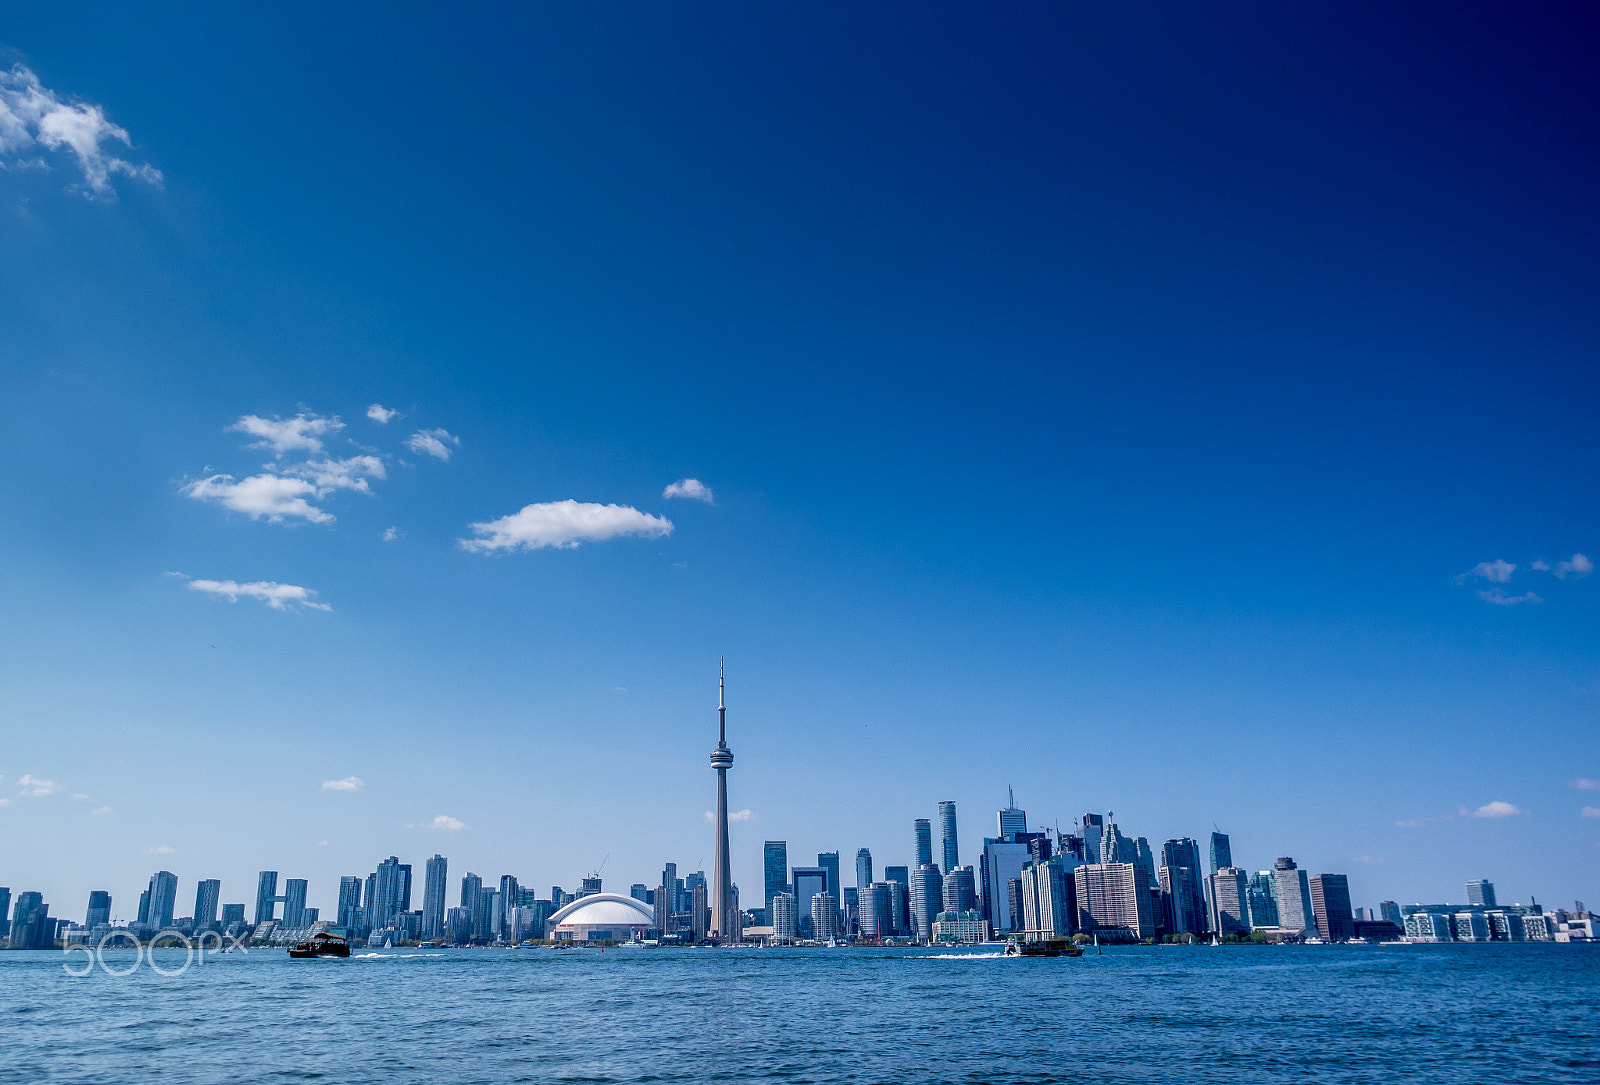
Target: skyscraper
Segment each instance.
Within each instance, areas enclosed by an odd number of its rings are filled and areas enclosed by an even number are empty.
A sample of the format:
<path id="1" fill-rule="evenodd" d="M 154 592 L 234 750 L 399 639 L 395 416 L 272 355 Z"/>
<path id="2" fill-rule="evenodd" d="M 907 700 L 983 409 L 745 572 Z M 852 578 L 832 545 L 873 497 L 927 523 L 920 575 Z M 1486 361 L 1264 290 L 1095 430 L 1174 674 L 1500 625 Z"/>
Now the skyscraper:
<path id="1" fill-rule="evenodd" d="M 769 909 L 769 924 L 771 920 L 770 910 L 772 898 L 779 893 L 785 892 L 788 887 L 788 871 L 786 841 L 765 841 L 763 849 L 763 862 L 764 882 L 763 905 Z"/>
<path id="2" fill-rule="evenodd" d="M 354 937 L 363 926 L 361 914 L 362 879 L 358 876 L 342 876 L 340 882 L 337 912 L 337 924 Z"/>
<path id="3" fill-rule="evenodd" d="M 1230 841 L 1228 835 L 1215 831 L 1210 836 L 1209 856 L 1212 875 L 1217 873 L 1221 868 L 1233 866 Z"/>
<path id="4" fill-rule="evenodd" d="M 914 858 L 913 869 L 932 864 L 933 860 L 931 825 L 929 819 L 914 819 Z"/>
<path id="5" fill-rule="evenodd" d="M 828 892 L 833 898 L 836 904 L 843 903 L 843 886 L 840 871 L 840 861 L 838 852 L 825 852 L 818 854 L 817 865 L 828 871 Z"/>
<path id="6" fill-rule="evenodd" d="M 53 949 L 55 925 L 48 915 L 48 906 L 43 902 L 42 894 L 30 891 L 18 894 L 12 916 L 9 933 L 9 944 L 12 949 Z"/>
<path id="7" fill-rule="evenodd" d="M 409 866 L 402 867 L 397 857 L 392 856 L 378 864 L 373 891 L 370 895 L 367 911 L 369 925 L 375 930 L 393 927 L 398 913 L 403 910 L 403 903 L 408 895 Z"/>
<path id="8" fill-rule="evenodd" d="M 1082 818 L 1082 857 L 1086 862 L 1093 863 L 1100 860 L 1104 819 L 1100 814 L 1085 813 Z"/>
<path id="9" fill-rule="evenodd" d="M 1187 880 L 1190 896 L 1187 907 L 1194 925 L 1184 929 L 1193 933 L 1204 933 L 1209 927 L 1203 885 L 1206 876 L 1202 868 L 1197 841 L 1188 837 L 1166 840 L 1162 850 L 1162 864 L 1169 867 L 1188 869 L 1189 873 Z"/>
<path id="10" fill-rule="evenodd" d="M 198 932 L 216 925 L 218 921 L 218 910 L 220 902 L 220 879 L 207 879 L 198 882 L 193 917 L 194 930 Z M 109 896 L 106 904 L 109 908 Z M 91 893 L 91 907 L 93 902 Z"/>
<path id="11" fill-rule="evenodd" d="M 790 893 L 785 891 L 774 895 L 771 905 L 771 916 L 775 939 L 781 942 L 794 941 L 799 935 L 799 928 L 797 908 L 795 897 Z"/>
<path id="12" fill-rule="evenodd" d="M 1292 858 L 1280 856 L 1275 862 L 1274 877 L 1276 886 L 1280 928 L 1291 932 L 1317 929 L 1311 900 L 1308 880 L 1305 872 L 1298 869 Z"/>
<path id="13" fill-rule="evenodd" d="M 1494 883 L 1484 879 L 1477 879 L 1467 883 L 1466 889 L 1469 904 L 1492 908 L 1497 907 Z"/>
<path id="14" fill-rule="evenodd" d="M 957 822 L 956 807 L 954 801 L 942 801 L 938 806 L 941 837 L 941 850 L 942 866 L 945 871 L 952 871 L 960 865 L 957 838 Z"/>
<path id="15" fill-rule="evenodd" d="M 463 876 L 461 885 L 460 906 L 470 918 L 471 926 L 470 938 L 475 940 L 488 938 L 487 926 L 481 923 L 482 878 L 478 875 L 469 871 Z"/>
<path id="16" fill-rule="evenodd" d="M 726 728 L 723 667 L 719 659 L 719 742 L 711 757 L 711 766 L 717 773 L 716 833 L 709 937 L 728 940 L 734 937 L 739 925 L 733 901 L 727 805 L 726 775 L 734 759 L 726 743 Z"/>
<path id="17" fill-rule="evenodd" d="M 9 887 L 0 887 L 0 939 L 9 936 L 11 893 Z"/>
<path id="18" fill-rule="evenodd" d="M 942 877 L 938 867 L 931 864 L 925 864 L 911 872 L 910 899 L 913 933 L 918 940 L 925 941 L 931 939 L 931 925 L 942 907 Z"/>
<path id="19" fill-rule="evenodd" d="M 289 928 L 299 928 L 307 925 L 304 915 L 307 892 L 307 879 L 286 879 L 285 884 L 283 925 Z"/>
<path id="20" fill-rule="evenodd" d="M 885 881 L 890 887 L 890 911 L 892 922 L 889 932 L 896 935 L 910 934 L 912 926 L 910 912 L 910 883 L 909 868 L 905 866 L 886 866 L 884 869 Z"/>
<path id="21" fill-rule="evenodd" d="M 1250 930 L 1248 912 L 1246 872 L 1230 866 L 1224 866 L 1211 876 L 1212 896 L 1215 910 L 1216 930 L 1222 934 L 1242 934 Z"/>
<path id="22" fill-rule="evenodd" d="M 170 927 L 173 920 L 177 887 L 177 877 L 169 871 L 159 871 L 151 877 L 148 891 L 150 895 L 147 921 L 150 925 L 160 928 Z"/>
<path id="23" fill-rule="evenodd" d="M 876 882 L 859 888 L 859 924 L 861 936 L 869 941 L 878 941 L 894 933 L 894 922 L 891 913 L 891 886 L 885 882 Z"/>
<path id="24" fill-rule="evenodd" d="M 278 871 L 261 871 L 258 877 L 258 890 L 256 899 L 254 923 L 258 925 L 273 919 L 276 905 Z"/>
<path id="25" fill-rule="evenodd" d="M 1027 832 L 1025 811 L 1015 807 L 1013 790 L 1008 787 L 1008 803 L 1007 807 L 997 812 L 997 836 L 1002 840 L 1019 833 Z"/>
<path id="26" fill-rule="evenodd" d="M 962 913 L 975 910 L 977 905 L 974 869 L 969 866 L 952 869 L 944 875 L 942 883 L 942 912 Z"/>
<path id="27" fill-rule="evenodd" d="M 834 885 L 829 879 L 830 873 L 828 869 L 819 865 L 814 867 L 795 867 L 792 871 L 792 883 L 797 909 L 797 919 L 800 937 L 810 937 L 811 899 L 818 894 L 827 894 L 831 896 Z"/>
<path id="28" fill-rule="evenodd" d="M 1250 876 L 1247 889 L 1248 901 L 1248 916 L 1251 928 L 1279 927 L 1279 915 L 1277 905 L 1276 882 L 1272 871 L 1260 871 Z"/>
<path id="29" fill-rule="evenodd" d="M 90 891 L 85 922 L 85 926 L 92 929 L 97 926 L 109 923 L 110 916 L 111 898 L 109 893 L 105 891 Z M 5 907 L 10 901 L 6 898 L 0 905 L 0 914 L 3 914 Z M 5 892 L 5 897 L 9 899 L 9 892 Z"/>
<path id="30" fill-rule="evenodd" d="M 1194 872 L 1188 867 L 1163 865 L 1158 870 L 1158 880 L 1162 896 L 1163 910 L 1163 926 L 1167 934 L 1201 933 L 1204 926 L 1200 921 L 1195 906 Z"/>
<path id="31" fill-rule="evenodd" d="M 500 879 L 498 894 L 498 918 L 501 931 L 510 933 L 512 929 L 512 910 L 520 905 L 521 891 L 517 880 L 514 876 L 507 874 Z M 600 892 L 597 888 L 594 892 Z"/>
<path id="32" fill-rule="evenodd" d="M 1155 933 L 1154 899 L 1148 889 L 1139 883 L 1139 874 L 1132 863 L 1081 864 L 1074 871 L 1076 900 L 1080 929 L 1125 931 L 1135 939 L 1151 938 Z"/>
<path id="33" fill-rule="evenodd" d="M 833 895 L 824 893 L 812 898 L 811 910 L 812 938 L 821 941 L 831 941 L 839 936 L 839 906 Z"/>
<path id="34" fill-rule="evenodd" d="M 426 863 L 424 894 L 421 924 L 421 937 L 429 940 L 445 938 L 444 920 L 447 888 L 447 860 L 437 853 Z"/>
<path id="35" fill-rule="evenodd" d="M 986 839 L 981 857 L 979 885 L 984 916 L 996 931 L 1007 931 L 1013 929 L 1009 896 L 1007 888 L 1009 882 L 1018 879 L 1031 857 L 1028 844 L 1004 839 Z"/>
<path id="36" fill-rule="evenodd" d="M 864 847 L 857 850 L 855 862 L 856 868 L 856 888 L 863 890 L 869 888 L 873 883 L 872 875 L 873 871 L 872 857 L 869 849 Z"/>
<path id="37" fill-rule="evenodd" d="M 1316 927 L 1323 940 L 1330 942 L 1343 942 L 1354 937 L 1353 919 L 1346 874 L 1319 874 L 1310 878 L 1310 893 Z"/>

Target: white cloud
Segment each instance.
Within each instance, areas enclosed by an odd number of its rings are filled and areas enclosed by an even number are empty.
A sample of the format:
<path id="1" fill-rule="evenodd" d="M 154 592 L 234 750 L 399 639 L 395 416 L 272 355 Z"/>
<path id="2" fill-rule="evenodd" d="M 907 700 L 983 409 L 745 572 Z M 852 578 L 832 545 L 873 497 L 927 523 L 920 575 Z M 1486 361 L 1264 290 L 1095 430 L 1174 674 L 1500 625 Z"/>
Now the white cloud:
<path id="1" fill-rule="evenodd" d="M 75 801 L 91 801 L 91 796 L 83 793 L 74 793 L 71 798 Z"/>
<path id="2" fill-rule="evenodd" d="M 1560 578 L 1575 577 L 1583 577 L 1593 571 L 1594 566 L 1593 562 L 1581 553 L 1574 553 L 1570 560 L 1558 562 L 1553 569 L 1554 575 Z"/>
<path id="3" fill-rule="evenodd" d="M 686 498 L 702 501 L 708 504 L 714 504 L 714 492 L 697 479 L 693 478 L 685 478 L 665 486 L 662 496 L 666 498 Z"/>
<path id="4" fill-rule="evenodd" d="M 174 854 L 177 849 L 165 844 L 145 848 L 145 854 L 150 855 L 165 855 Z"/>
<path id="5" fill-rule="evenodd" d="M 348 489 L 370 494 L 367 477 L 386 479 L 386 469 L 381 459 L 372 455 L 358 455 L 346 459 L 338 460 L 332 459 L 314 460 L 280 468 L 283 474 L 306 479 L 312 482 L 317 489 L 318 496 L 323 496 L 337 489 Z"/>
<path id="6" fill-rule="evenodd" d="M 226 598 L 231 604 L 242 597 L 258 599 L 274 609 L 287 610 L 293 605 L 324 611 L 331 611 L 331 606 L 314 601 L 315 591 L 301 586 L 271 582 L 253 582 L 241 584 L 232 580 L 220 581 L 197 579 L 188 584 L 188 588 L 220 598 Z"/>
<path id="7" fill-rule="evenodd" d="M 728 816 L 731 822 L 745 822 L 753 819 L 753 812 L 749 809 L 745 809 L 738 811 L 730 812 Z"/>
<path id="8" fill-rule="evenodd" d="M 22 794 L 26 797 L 48 797 L 60 789 L 55 781 L 37 778 L 25 773 L 17 782 Z"/>
<path id="9" fill-rule="evenodd" d="M 1497 588 L 1486 590 L 1478 590 L 1476 593 L 1480 599 L 1495 605 L 1504 606 L 1513 606 L 1525 603 L 1538 603 L 1544 600 L 1531 590 L 1521 595 L 1508 595 Z"/>
<path id="10" fill-rule="evenodd" d="M 1517 566 L 1500 559 L 1490 562 L 1481 562 L 1467 572 L 1457 577 L 1458 582 L 1471 577 L 1485 579 L 1494 583 L 1508 583 Z"/>
<path id="11" fill-rule="evenodd" d="M 616 504 L 580 503 L 569 499 L 564 501 L 530 504 L 516 513 L 496 520 L 470 524 L 470 528 L 479 538 L 457 540 L 462 549 L 478 552 L 545 548 L 576 548 L 584 541 L 597 542 L 621 536 L 661 537 L 671 533 L 673 526 L 669 520 Z"/>
<path id="12" fill-rule="evenodd" d="M 461 820 L 442 814 L 435 817 L 431 823 L 431 828 L 455 832 L 463 830 L 467 827 Z"/>
<path id="13" fill-rule="evenodd" d="M 270 474 L 252 476 L 236 482 L 231 474 L 218 474 L 196 481 L 183 488 L 182 492 L 194 499 L 218 504 L 229 509 L 247 514 L 253 519 L 265 518 L 270 522 L 280 522 L 287 518 L 300 518 L 315 523 L 331 523 L 335 517 L 305 500 L 309 496 L 317 496 L 317 488 L 309 481 Z"/>
<path id="14" fill-rule="evenodd" d="M 381 537 L 382 541 L 391 542 L 398 540 L 404 533 L 395 526 L 390 526 L 382 533 Z"/>
<path id="15" fill-rule="evenodd" d="M 366 409 L 366 417 L 380 424 L 386 424 L 400 415 L 398 410 L 385 408 L 381 404 L 373 403 Z"/>
<path id="16" fill-rule="evenodd" d="M 323 781 L 321 786 L 324 791 L 340 791 L 345 792 L 362 790 L 365 785 L 362 779 L 353 775 L 342 779 Z"/>
<path id="17" fill-rule="evenodd" d="M 132 148 L 128 131 L 110 122 L 99 104 L 63 101 L 53 90 L 43 87 L 36 75 L 24 65 L 16 64 L 8 71 L 0 72 L 0 164 L 32 165 L 39 161 L 21 158 L 39 147 L 53 151 L 67 149 L 76 159 L 84 180 L 85 196 L 114 201 L 116 193 L 109 179 L 119 173 L 159 187 L 163 182 L 161 172 L 148 164 L 137 166 L 108 152 L 103 144 L 112 140 Z"/>
<path id="18" fill-rule="evenodd" d="M 7 807 L 11 805 L 11 800 L 7 798 L 0 797 L 0 808 Z"/>
<path id="19" fill-rule="evenodd" d="M 446 442 L 453 443 L 456 447 L 460 447 L 460 440 L 441 428 L 429 430 L 419 430 L 406 440 L 406 444 L 413 452 L 432 456 L 443 461 L 449 461 L 454 451 Z"/>
<path id="20" fill-rule="evenodd" d="M 102 806 L 91 811 L 91 816 L 101 817 L 106 816 L 114 816 L 114 812 L 112 808 L 108 806 Z"/>
<path id="21" fill-rule="evenodd" d="M 1550 571 L 1551 567 L 1548 563 L 1542 560 L 1536 560 L 1530 563 L 1530 568 L 1537 571 Z"/>
<path id="22" fill-rule="evenodd" d="M 327 417 L 303 411 L 290 419 L 265 419 L 255 415 L 244 415 L 227 431 L 244 433 L 259 438 L 250 447 L 269 449 L 277 455 L 293 451 L 302 451 L 313 455 L 323 453 L 324 447 L 320 437 L 343 429 L 344 425 L 337 416 Z"/>
<path id="23" fill-rule="evenodd" d="M 1570 786 L 1575 789 L 1589 791 L 1600 791 L 1600 780 L 1584 778 L 1572 780 Z"/>
<path id="24" fill-rule="evenodd" d="M 1461 816 L 1467 817 L 1495 819 L 1524 815 L 1528 812 L 1521 809 L 1513 804 L 1502 801 L 1494 801 L 1472 810 L 1462 806 L 1460 812 Z"/>
<path id="25" fill-rule="evenodd" d="M 1584 806 L 1580 812 L 1580 817 L 1586 819 L 1600 819 L 1600 809 L 1592 806 Z"/>

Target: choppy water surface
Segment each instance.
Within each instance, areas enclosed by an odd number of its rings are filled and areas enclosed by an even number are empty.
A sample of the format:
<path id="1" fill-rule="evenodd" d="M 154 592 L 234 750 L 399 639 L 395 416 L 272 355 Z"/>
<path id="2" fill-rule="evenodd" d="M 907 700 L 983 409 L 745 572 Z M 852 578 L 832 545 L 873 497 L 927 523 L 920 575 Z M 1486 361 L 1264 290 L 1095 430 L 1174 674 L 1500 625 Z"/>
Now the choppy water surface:
<path id="1" fill-rule="evenodd" d="M 280 949 L 219 957 L 167 979 L 142 966 L 130 976 L 66 976 L 60 954 L 0 953 L 0 1082 L 278 1082 L 322 1078 L 340 1082 L 736 1082 L 989 1083 L 1012 1082 L 1600 1082 L 1600 946 L 1120 947 L 1077 960 L 1013 959 L 913 950 L 392 951 L 339 961 L 290 961 Z M 185 956 L 163 953 L 156 960 L 174 970 Z M 122 970 L 133 956 L 107 959 Z"/>

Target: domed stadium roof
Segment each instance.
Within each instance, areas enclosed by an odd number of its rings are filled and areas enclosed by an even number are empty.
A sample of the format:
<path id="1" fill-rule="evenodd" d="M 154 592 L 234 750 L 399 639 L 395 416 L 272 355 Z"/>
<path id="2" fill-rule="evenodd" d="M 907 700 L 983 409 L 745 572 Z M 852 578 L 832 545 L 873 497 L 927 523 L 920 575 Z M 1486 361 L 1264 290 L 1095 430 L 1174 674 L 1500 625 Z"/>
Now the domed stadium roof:
<path id="1" fill-rule="evenodd" d="M 655 921 L 654 912 L 648 905 L 632 897 L 609 893 L 600 893 L 581 897 L 554 913 L 547 922 L 547 928 L 564 925 L 573 926 L 652 926 Z"/>

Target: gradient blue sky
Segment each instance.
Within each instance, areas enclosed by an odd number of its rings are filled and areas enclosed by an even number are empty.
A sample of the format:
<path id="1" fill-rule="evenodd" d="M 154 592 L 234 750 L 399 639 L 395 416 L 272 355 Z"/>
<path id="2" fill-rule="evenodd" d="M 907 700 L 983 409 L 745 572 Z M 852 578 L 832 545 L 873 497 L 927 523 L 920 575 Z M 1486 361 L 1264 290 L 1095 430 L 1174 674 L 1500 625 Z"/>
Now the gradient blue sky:
<path id="1" fill-rule="evenodd" d="M 1106 810 L 1151 841 L 1224 829 L 1251 869 L 1287 853 L 1315 871 L 1348 871 L 1355 901 L 1461 899 L 1467 878 L 1491 877 L 1507 900 L 1600 899 L 1600 793 L 1574 783 L 1600 779 L 1598 577 L 1579 575 L 1600 547 L 1595 376 L 1600 118 L 1596 17 L 1573 6 L 1373 5 L 546 5 L 469 11 L 387 4 L 113 9 L 62 4 L 0 10 L 0 42 L 72 118 L 97 105 L 131 140 L 90 145 L 127 163 L 97 187 L 71 151 L 34 129 L 12 139 L 0 177 L 0 601 L 0 885 L 39 890 L 67 916 L 103 887 L 128 916 L 151 870 L 177 871 L 186 913 L 196 877 L 222 877 L 225 900 L 250 900 L 259 868 L 311 878 L 311 903 L 332 909 L 339 874 L 364 874 L 386 855 L 569 888 L 601 861 L 613 887 L 710 862 L 716 657 L 728 656 L 736 881 L 755 898 L 763 838 L 787 838 L 793 862 L 868 845 L 879 864 L 909 861 L 912 821 L 955 799 L 970 860 L 1011 784 L 1035 824 Z M 327 459 L 374 456 L 385 477 L 306 498 L 331 521 L 257 519 L 192 496 L 208 475 L 289 477 L 309 454 L 255 449 L 237 421 L 305 414 L 343 421 L 321 437 Z M 566 499 L 669 519 L 672 532 L 492 554 L 462 549 L 473 525 Z M 193 579 L 299 585 L 329 611 L 191 590 Z M 663 495 L 682 478 L 702 480 L 716 503 Z M 440 430 L 448 460 L 407 447 L 414 434 Z"/>

